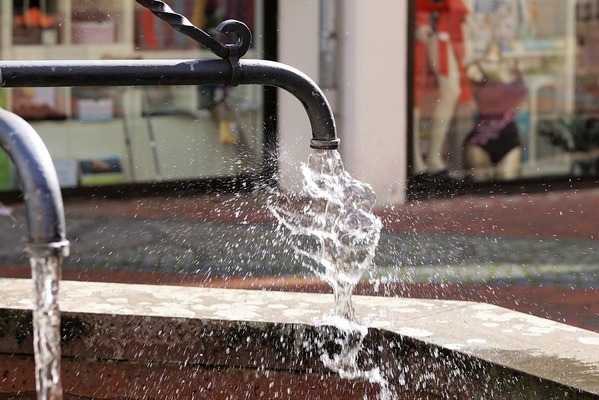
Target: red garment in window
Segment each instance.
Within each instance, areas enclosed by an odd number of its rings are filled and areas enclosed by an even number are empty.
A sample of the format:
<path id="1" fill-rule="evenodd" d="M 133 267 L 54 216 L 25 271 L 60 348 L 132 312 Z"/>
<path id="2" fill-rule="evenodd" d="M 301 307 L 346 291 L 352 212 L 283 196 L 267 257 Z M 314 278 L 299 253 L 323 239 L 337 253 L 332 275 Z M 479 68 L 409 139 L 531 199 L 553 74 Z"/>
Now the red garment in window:
<path id="1" fill-rule="evenodd" d="M 416 12 L 432 12 L 437 11 L 442 12 L 448 11 L 450 6 L 450 2 L 443 0 L 417 0 L 416 5 Z"/>
<path id="2" fill-rule="evenodd" d="M 155 20 L 156 18 L 149 9 L 144 8 L 142 11 L 141 23 L 142 25 L 143 39 L 145 43 L 146 48 L 151 49 L 158 49 L 158 39 L 156 35 L 155 26 Z"/>
<path id="3" fill-rule="evenodd" d="M 471 99 L 471 94 L 465 68 L 463 64 L 464 52 L 463 23 L 469 11 L 461 0 L 443 0 L 439 1 L 427 0 L 416 0 L 416 27 L 431 25 L 432 12 L 436 13 L 436 26 L 433 27 L 438 41 L 438 49 L 436 71 L 441 74 L 447 76 L 449 70 L 450 48 L 457 61 L 460 77 L 460 86 L 461 90 L 460 101 L 467 101 Z M 427 51 L 426 44 L 416 39 L 414 46 L 414 60 L 415 82 L 414 99 L 416 105 L 424 92 L 436 89 L 430 85 L 430 65 L 427 59 Z"/>

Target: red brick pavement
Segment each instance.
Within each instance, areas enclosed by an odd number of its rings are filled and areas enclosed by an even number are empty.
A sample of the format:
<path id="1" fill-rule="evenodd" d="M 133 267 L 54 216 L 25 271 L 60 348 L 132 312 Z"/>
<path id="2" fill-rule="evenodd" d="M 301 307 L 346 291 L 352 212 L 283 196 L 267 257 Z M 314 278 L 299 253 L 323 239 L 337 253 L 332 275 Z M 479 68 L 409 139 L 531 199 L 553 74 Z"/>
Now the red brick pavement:
<path id="1" fill-rule="evenodd" d="M 436 199 L 409 203 L 399 206 L 382 208 L 378 210 L 386 228 L 396 231 L 462 233 L 520 237 L 596 239 L 599 234 L 599 188 L 526 195 L 462 196 L 451 199 Z M 242 195 L 219 195 L 192 197 L 153 197 L 130 200 L 102 200 L 70 201 L 66 203 L 67 212 L 111 216 L 136 216 L 140 218 L 155 218 L 257 223 L 273 220 L 266 206 L 269 196 L 262 194 Z"/>
<path id="2" fill-rule="evenodd" d="M 520 237 L 591 239 L 599 239 L 599 189 L 588 189 L 584 190 L 527 195 L 503 195 L 479 197 L 465 196 L 452 199 L 438 199 L 411 203 L 393 210 L 384 210 L 382 214 L 386 227 L 398 231 L 462 233 Z"/>

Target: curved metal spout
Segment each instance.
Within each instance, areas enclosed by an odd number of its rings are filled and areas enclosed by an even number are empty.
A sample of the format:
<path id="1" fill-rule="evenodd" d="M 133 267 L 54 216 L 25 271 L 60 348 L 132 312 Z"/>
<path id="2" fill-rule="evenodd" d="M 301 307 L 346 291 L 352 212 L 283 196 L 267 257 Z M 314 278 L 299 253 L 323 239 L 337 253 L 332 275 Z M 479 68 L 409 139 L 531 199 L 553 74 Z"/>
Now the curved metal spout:
<path id="1" fill-rule="evenodd" d="M 332 150 L 339 148 L 339 141 L 337 137 L 335 120 L 329 104 L 323 92 L 307 75 L 296 69 L 282 63 L 259 60 L 241 60 L 241 74 L 240 83 L 245 84 L 259 84 L 280 87 L 295 96 L 303 105 L 309 118 L 312 130 L 312 139 L 309 146 L 315 149 Z"/>
<path id="2" fill-rule="evenodd" d="M 64 211 L 58 178 L 50 155 L 42 140 L 32 126 L 14 113 L 0 109 L 0 145 L 9 155 L 18 173 L 27 209 L 28 235 L 27 251 L 33 255 L 41 255 L 49 253 L 66 256 L 68 252 L 68 242 L 65 236 L 65 222 Z"/>
<path id="3" fill-rule="evenodd" d="M 229 60 L 85 60 L 65 61 L 46 60 L 42 61 L 0 61 L 0 82 L 3 87 L 47 87 L 80 86 L 189 85 L 212 84 L 229 85 L 231 80 L 232 70 Z M 279 87 L 289 92 L 302 103 L 306 111 L 311 125 L 312 133 L 311 147 L 317 149 L 333 150 L 339 147 L 334 116 L 325 95 L 315 82 L 302 72 L 285 64 L 262 60 L 239 60 L 240 71 L 237 80 L 238 84 L 258 84 Z"/>

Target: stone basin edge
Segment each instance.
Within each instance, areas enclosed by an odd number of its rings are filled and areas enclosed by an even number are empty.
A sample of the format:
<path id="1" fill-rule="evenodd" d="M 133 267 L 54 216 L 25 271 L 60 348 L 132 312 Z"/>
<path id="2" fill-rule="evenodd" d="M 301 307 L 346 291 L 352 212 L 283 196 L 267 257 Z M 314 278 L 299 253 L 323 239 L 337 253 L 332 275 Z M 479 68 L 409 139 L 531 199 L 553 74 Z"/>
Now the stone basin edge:
<path id="1" fill-rule="evenodd" d="M 72 340 L 63 344 L 63 357 L 110 358 L 124 360 L 157 360 L 165 354 L 173 360 L 187 363 L 200 362 L 193 357 L 202 355 L 207 363 L 214 365 L 221 363 L 234 367 L 291 368 L 326 373 L 309 341 L 323 338 L 322 328 L 332 324 L 326 317 L 334 305 L 331 294 L 297 293 L 270 291 L 68 281 L 60 281 L 60 309 Z M 475 379 L 481 372 L 491 379 L 539 383 L 550 391 L 561 390 L 574 393 L 576 398 L 596 398 L 599 393 L 599 333 L 586 330 L 492 305 L 476 302 L 363 296 L 354 296 L 356 314 L 369 329 L 370 339 L 364 342 L 373 349 L 370 362 L 384 364 L 396 380 L 405 369 L 426 370 L 427 366 L 417 362 L 419 355 L 426 354 L 426 363 L 442 363 L 445 369 L 434 369 L 446 375 L 446 384 L 458 364 L 469 371 L 460 379 L 454 378 L 454 386 L 462 385 L 461 379 Z M 0 313 L 6 322 L 9 315 L 30 315 L 32 304 L 32 282 L 28 279 L 0 278 Z M 0 354 L 31 354 L 25 327 L 11 335 L 7 326 L 0 323 Z M 201 344 L 193 331 L 215 339 Z M 153 349 L 139 359 L 139 348 L 151 344 Z M 252 353 L 258 349 L 263 352 L 259 358 Z M 234 355 L 221 359 L 232 348 Z M 273 342 L 277 338 L 287 338 L 279 343 Z M 290 353 L 281 358 L 281 351 Z M 108 336 L 119 340 L 107 341 Z"/>

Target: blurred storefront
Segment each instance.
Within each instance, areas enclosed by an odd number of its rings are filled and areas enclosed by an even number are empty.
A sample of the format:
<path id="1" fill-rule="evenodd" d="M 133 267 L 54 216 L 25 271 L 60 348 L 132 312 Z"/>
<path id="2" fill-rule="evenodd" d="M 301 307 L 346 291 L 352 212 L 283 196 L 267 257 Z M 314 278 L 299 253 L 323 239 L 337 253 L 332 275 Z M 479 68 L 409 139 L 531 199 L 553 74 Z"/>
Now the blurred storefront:
<path id="1" fill-rule="evenodd" d="M 471 193 L 530 192 L 595 185 L 599 172 L 599 51 L 599 0 L 420 0 L 398 1 L 321 0 L 311 3 L 297 1 L 279 2 L 279 60 L 293 65 L 319 79 L 334 108 L 342 142 L 341 154 L 352 175 L 371 184 L 384 204 L 392 204 L 405 199 Z M 278 103 L 280 143 L 285 149 L 280 171 L 283 186 L 292 187 L 297 180 L 294 166 L 304 161 L 309 150 L 298 146 L 298 132 L 304 130 L 299 119 L 300 111 L 289 111 L 289 106 L 283 101 Z"/>
<path id="2" fill-rule="evenodd" d="M 598 89 L 599 67 L 599 0 L 416 0 L 411 3 L 413 19 L 412 56 L 413 86 L 411 104 L 413 123 L 410 170 L 410 177 L 414 190 L 424 190 L 428 187 L 472 187 L 479 183 L 492 182 L 499 185 L 517 182 L 521 187 L 541 181 L 595 180 L 599 173 L 599 93 Z"/>

